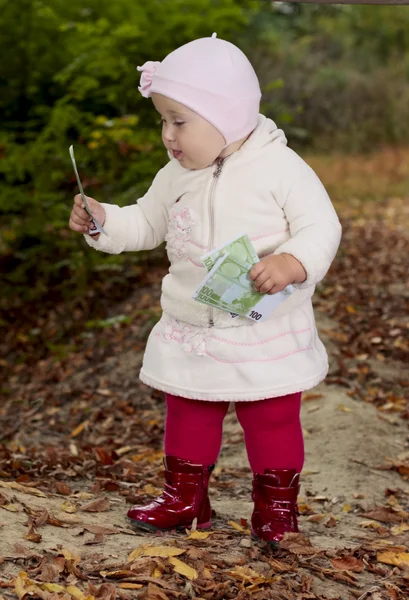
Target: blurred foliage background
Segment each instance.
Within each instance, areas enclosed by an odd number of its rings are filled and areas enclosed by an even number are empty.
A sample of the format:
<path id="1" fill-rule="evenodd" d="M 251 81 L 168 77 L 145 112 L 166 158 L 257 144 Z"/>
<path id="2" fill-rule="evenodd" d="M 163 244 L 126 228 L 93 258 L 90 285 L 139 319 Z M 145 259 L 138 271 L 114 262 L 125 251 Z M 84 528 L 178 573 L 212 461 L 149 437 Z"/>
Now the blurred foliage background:
<path id="1" fill-rule="evenodd" d="M 1 282 L 0 307 L 5 311 L 34 302 L 55 302 L 89 293 L 91 281 L 132 279 L 147 259 L 143 253 L 113 257 L 90 251 L 80 236 L 70 231 L 67 224 L 73 196 L 77 190 L 67 148 L 73 143 L 86 194 L 99 200 L 120 204 L 132 203 L 146 191 L 155 173 L 166 161 L 154 107 L 138 93 L 139 74 L 135 68 L 148 60 L 160 60 L 181 44 L 217 32 L 218 36 L 237 44 L 249 56 L 259 76 L 264 94 L 262 111 L 285 129 L 293 148 L 315 152 L 369 152 L 379 147 L 407 145 L 409 137 L 409 7 L 316 5 L 247 0 L 0 0 L 0 258 Z"/>

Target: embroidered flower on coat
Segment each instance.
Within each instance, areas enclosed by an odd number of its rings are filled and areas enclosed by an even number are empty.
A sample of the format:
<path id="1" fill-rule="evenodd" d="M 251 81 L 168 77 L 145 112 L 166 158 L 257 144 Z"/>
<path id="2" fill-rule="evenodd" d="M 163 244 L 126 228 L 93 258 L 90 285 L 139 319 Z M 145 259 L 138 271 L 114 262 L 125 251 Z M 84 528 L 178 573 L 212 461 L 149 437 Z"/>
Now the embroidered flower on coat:
<path id="1" fill-rule="evenodd" d="M 182 350 L 188 353 L 192 353 L 200 356 L 206 354 L 206 340 L 208 333 L 208 328 L 200 328 L 180 323 L 177 319 L 172 319 L 165 322 L 162 335 L 163 338 L 167 343 L 174 342 L 181 344 Z"/>
<path id="2" fill-rule="evenodd" d="M 192 230 L 192 226 L 196 224 L 196 223 L 188 207 L 184 207 L 181 211 L 176 203 L 170 211 L 169 225 L 168 232 L 165 238 L 167 245 L 167 249 L 168 253 L 180 259 L 187 259 L 188 257 L 185 244 L 190 240 L 190 234 Z"/>

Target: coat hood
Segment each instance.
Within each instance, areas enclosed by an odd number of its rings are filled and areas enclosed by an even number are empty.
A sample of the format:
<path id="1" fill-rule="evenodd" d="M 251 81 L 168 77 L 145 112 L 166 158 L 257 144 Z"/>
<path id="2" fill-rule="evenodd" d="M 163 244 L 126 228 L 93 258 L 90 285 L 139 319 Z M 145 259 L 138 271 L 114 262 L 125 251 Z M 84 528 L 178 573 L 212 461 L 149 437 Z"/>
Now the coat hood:
<path id="1" fill-rule="evenodd" d="M 279 129 L 274 121 L 261 114 L 260 113 L 257 126 L 248 139 L 242 147 L 243 150 L 262 148 L 270 143 L 287 145 L 287 139 L 282 129 Z"/>

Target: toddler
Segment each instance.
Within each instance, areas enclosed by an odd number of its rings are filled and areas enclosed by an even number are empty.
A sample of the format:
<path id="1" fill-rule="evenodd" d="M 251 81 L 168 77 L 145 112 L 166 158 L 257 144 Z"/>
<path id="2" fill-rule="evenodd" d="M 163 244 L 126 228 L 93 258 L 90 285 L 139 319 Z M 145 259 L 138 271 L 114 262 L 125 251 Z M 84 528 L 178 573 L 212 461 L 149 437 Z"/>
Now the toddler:
<path id="1" fill-rule="evenodd" d="M 144 97 L 150 97 L 162 121 L 162 138 L 170 160 L 156 175 L 149 190 L 137 203 L 123 208 L 88 199 L 95 218 L 103 225 L 104 233 L 93 235 L 91 220 L 77 194 L 70 218 L 70 229 L 83 233 L 89 246 L 108 253 L 153 249 L 165 241 L 171 268 L 163 280 L 161 302 L 163 313 L 148 339 L 140 377 L 145 384 L 165 392 L 167 409 L 164 440 L 165 490 L 147 506 L 133 506 L 127 514 L 137 528 L 153 531 L 190 527 L 196 518 L 197 528 L 210 528 L 211 507 L 208 495 L 208 482 L 221 447 L 223 420 L 232 401 L 242 428 L 252 473 L 254 509 L 251 520 L 253 535 L 275 546 L 286 532 L 297 532 L 297 497 L 304 452 L 300 413 L 301 392 L 317 385 L 327 375 L 327 354 L 317 334 L 311 300 L 316 284 L 325 276 L 340 243 L 341 226 L 327 193 L 312 169 L 287 145 L 286 137 L 273 121 L 259 113 L 261 94 L 258 79 L 248 59 L 235 45 L 214 36 L 195 40 L 173 51 L 161 62 L 148 62 L 137 69 L 142 72 L 139 90 Z M 273 294 L 292 284 L 296 290 L 261 324 L 199 303 L 191 298 L 207 272 L 199 256 L 247 232 L 261 260 L 248 274 L 259 292 Z"/>

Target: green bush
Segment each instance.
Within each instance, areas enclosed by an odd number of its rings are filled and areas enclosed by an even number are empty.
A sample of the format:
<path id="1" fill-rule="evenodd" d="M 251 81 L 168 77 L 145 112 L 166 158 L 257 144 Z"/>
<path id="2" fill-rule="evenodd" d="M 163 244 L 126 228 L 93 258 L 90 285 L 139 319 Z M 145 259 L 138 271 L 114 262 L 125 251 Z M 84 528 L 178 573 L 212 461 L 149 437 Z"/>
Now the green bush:
<path id="1" fill-rule="evenodd" d="M 168 158 L 161 144 L 157 118 L 150 102 L 138 93 L 139 74 L 135 68 L 148 60 L 160 60 L 179 45 L 217 30 L 218 36 L 235 42 L 251 57 L 264 91 L 262 110 L 284 128 L 292 144 L 307 144 L 317 148 L 355 150 L 371 149 L 378 144 L 408 143 L 409 130 L 409 7 L 382 7 L 298 4 L 243 0 L 86 0 L 0 0 L 0 266 L 3 276 L 0 288 L 4 307 L 13 302 L 45 297 L 50 287 L 64 293 L 81 292 L 92 274 L 105 272 L 100 267 L 138 262 L 140 256 L 113 257 L 89 251 L 81 237 L 68 230 L 68 217 L 77 188 L 68 152 L 69 145 L 74 145 L 77 162 L 86 193 L 100 200 L 121 204 L 133 202 L 146 191 L 155 173 Z"/>

